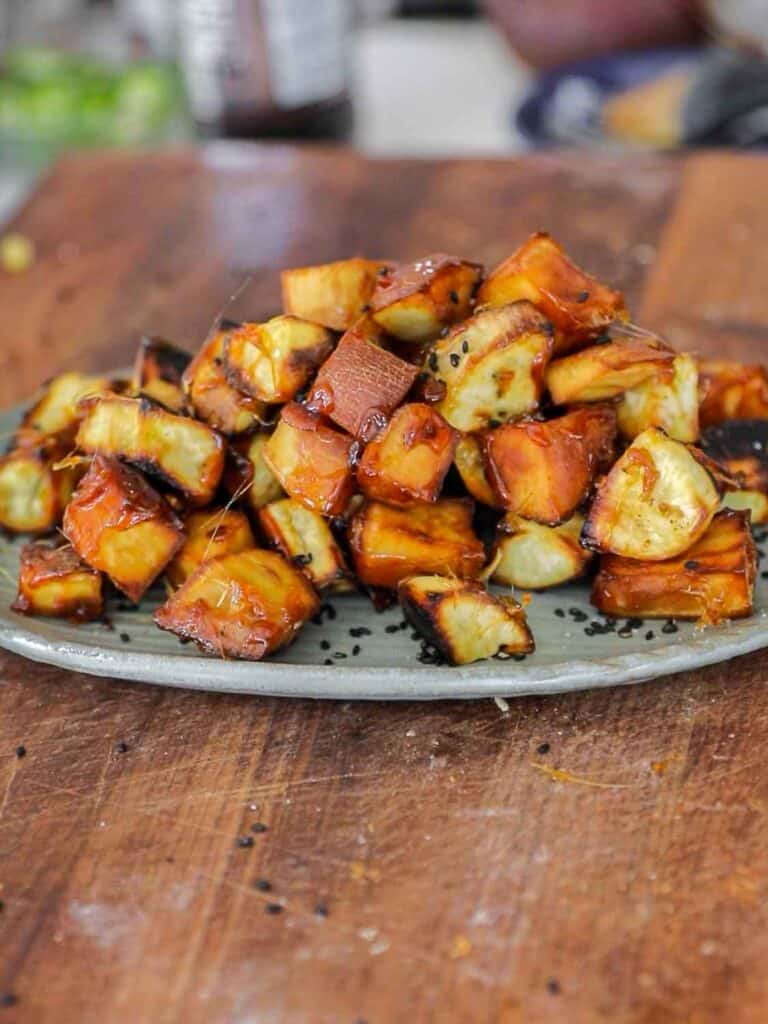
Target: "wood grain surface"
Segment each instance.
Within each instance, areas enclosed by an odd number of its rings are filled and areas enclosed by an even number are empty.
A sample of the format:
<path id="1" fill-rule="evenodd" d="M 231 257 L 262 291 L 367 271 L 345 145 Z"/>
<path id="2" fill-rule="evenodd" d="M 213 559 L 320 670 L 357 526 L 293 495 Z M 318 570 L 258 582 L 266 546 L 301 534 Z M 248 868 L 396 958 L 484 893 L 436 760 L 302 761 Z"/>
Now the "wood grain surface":
<path id="1" fill-rule="evenodd" d="M 763 768 L 768 737 L 768 668 L 763 654 L 642 686 L 514 702 L 505 713 L 492 702 L 395 705 L 241 699 L 93 680 L 0 655 L 0 1022 L 275 1024 L 594 1024 L 763 1024 L 768 1018 L 768 776 Z M 623 287 L 639 318 L 693 348 L 762 357 L 768 338 L 766 263 L 768 160 L 707 154 L 677 161 L 548 155 L 507 162 L 373 162 L 331 151 L 217 145 L 200 153 L 74 157 L 60 164 L 14 225 L 37 245 L 37 265 L 25 276 L 0 278 L 0 398 L 5 404 L 28 394 L 45 376 L 68 367 L 110 368 L 128 362 L 140 331 L 164 334 L 194 347 L 245 273 L 254 277 L 231 311 L 261 318 L 277 308 L 277 267 L 361 253 L 409 258 L 440 248 L 493 264 L 536 228 L 549 228 L 589 268 Z"/>

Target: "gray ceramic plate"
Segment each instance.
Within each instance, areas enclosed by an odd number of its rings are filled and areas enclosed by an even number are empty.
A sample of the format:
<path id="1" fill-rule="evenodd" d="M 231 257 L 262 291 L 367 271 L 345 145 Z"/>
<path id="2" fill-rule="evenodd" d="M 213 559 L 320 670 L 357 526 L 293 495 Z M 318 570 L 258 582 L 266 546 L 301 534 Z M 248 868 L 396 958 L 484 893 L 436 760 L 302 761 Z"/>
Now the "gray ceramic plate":
<path id="1" fill-rule="evenodd" d="M 322 624 L 308 623 L 296 643 L 269 662 L 256 663 L 214 660 L 155 628 L 150 615 L 163 593 L 152 593 L 137 610 L 121 610 L 115 598 L 108 609 L 109 624 L 72 625 L 64 621 L 28 618 L 8 610 L 15 593 L 20 541 L 0 542 L 0 646 L 34 660 L 89 674 L 209 691 L 343 699 L 438 699 L 542 694 L 637 682 L 722 661 L 768 646 L 768 581 L 758 579 L 755 617 L 697 632 L 691 624 L 680 624 L 676 632 L 663 632 L 664 622 L 652 621 L 617 633 L 587 635 L 592 620 L 603 621 L 589 605 L 587 584 L 577 584 L 533 596 L 527 611 L 538 651 L 522 661 L 486 661 L 462 668 L 421 664 L 419 660 L 420 645 L 408 629 L 396 628 L 402 620 L 398 608 L 377 615 L 366 598 L 354 596 L 337 597 L 330 612 L 325 607 Z M 17 410 L 0 415 L 0 432 L 7 435 L 19 416 Z M 353 635 L 362 626 L 371 632 L 361 637 Z"/>

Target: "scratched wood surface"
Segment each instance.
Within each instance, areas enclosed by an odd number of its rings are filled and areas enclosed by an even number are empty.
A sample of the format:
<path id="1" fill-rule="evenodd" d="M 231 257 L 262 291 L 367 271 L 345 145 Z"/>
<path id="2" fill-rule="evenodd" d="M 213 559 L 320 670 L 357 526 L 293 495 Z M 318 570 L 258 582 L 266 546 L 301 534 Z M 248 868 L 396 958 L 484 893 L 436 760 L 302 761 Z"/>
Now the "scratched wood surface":
<path id="1" fill-rule="evenodd" d="M 766 871 L 768 670 L 763 654 L 639 687 L 516 701 L 505 715 L 491 702 L 396 705 L 241 699 L 91 680 L 1 655 L 0 671 L 0 1021 L 84 1024 L 118 1021 L 224 1024 L 475 1024 L 594 1024 L 763 1024 L 768 1017 L 768 875 Z M 409 257 L 441 248 L 493 263 L 535 228 L 550 228 L 590 268 L 624 287 L 638 316 L 695 349 L 757 355 L 768 335 L 764 245 L 768 232 L 768 160 L 707 154 L 676 162 L 551 155 L 510 162 L 365 162 L 349 154 L 216 146 L 201 154 L 75 157 L 60 165 L 15 225 L 37 243 L 38 263 L 25 277 L 0 279 L 0 400 L 17 401 L 49 374 L 66 367 L 108 368 L 128 362 L 139 330 L 164 334 L 193 346 L 243 274 L 254 275 L 236 310 L 259 318 L 275 309 L 278 266 L 331 259 L 354 252 Z"/>

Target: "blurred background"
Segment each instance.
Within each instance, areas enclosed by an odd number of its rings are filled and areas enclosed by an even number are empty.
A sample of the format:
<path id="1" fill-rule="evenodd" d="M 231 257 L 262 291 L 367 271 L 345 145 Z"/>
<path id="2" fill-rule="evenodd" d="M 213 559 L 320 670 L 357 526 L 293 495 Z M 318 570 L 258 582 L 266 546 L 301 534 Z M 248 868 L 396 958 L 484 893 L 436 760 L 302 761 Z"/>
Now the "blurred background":
<path id="1" fill-rule="evenodd" d="M 533 147 L 564 145 L 615 149 L 722 145 L 749 148 L 768 144 L 768 0 L 412 0 L 0 0 L 0 224 L 9 216 L 51 160 L 64 149 L 93 146 L 159 146 L 197 139 L 236 138 L 347 142 L 371 154 L 424 156 L 505 154 Z"/>

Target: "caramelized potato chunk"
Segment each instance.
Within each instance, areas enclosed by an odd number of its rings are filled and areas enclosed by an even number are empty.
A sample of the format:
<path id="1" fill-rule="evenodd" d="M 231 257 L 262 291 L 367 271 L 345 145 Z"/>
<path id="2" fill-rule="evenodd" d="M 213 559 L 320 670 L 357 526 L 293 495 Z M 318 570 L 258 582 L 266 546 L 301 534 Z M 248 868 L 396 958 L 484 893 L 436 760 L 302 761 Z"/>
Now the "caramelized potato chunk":
<path id="1" fill-rule="evenodd" d="M 698 368 L 695 360 L 690 354 L 676 354 L 671 364 L 660 368 L 654 376 L 624 392 L 617 406 L 617 418 L 620 434 L 630 441 L 648 427 L 660 427 L 677 440 L 689 443 L 695 442 L 699 435 L 698 392 Z"/>
<path id="2" fill-rule="evenodd" d="M 268 409 L 267 405 L 240 391 L 229 382 L 226 375 L 223 361 L 225 346 L 231 332 L 240 325 L 228 323 L 222 325 L 204 345 L 185 371 L 182 380 L 183 388 L 196 415 L 215 429 L 228 436 L 246 434 L 265 424 L 268 418 Z"/>
<path id="3" fill-rule="evenodd" d="M 252 549 L 205 562 L 154 614 L 154 620 L 159 627 L 185 639 L 191 639 L 205 652 L 224 658 L 258 660 L 286 645 L 293 639 L 307 618 L 316 613 L 319 607 L 319 599 L 307 579 L 276 552 Z"/>
<path id="4" fill-rule="evenodd" d="M 555 361 L 549 365 L 546 374 L 547 387 L 555 404 L 565 404 L 606 401 L 656 376 L 662 367 L 672 367 L 675 356 L 673 352 L 650 342 L 634 340 L 627 340 L 595 345 Z"/>
<path id="5" fill-rule="evenodd" d="M 288 498 L 265 505 L 259 512 L 259 522 L 266 537 L 285 557 L 303 571 L 318 589 L 330 588 L 335 591 L 347 591 L 353 589 L 345 557 L 328 524 L 318 513 L 308 509 L 295 500 Z"/>
<path id="6" fill-rule="evenodd" d="M 0 459 L 0 527 L 11 532 L 39 534 L 50 532 L 59 524 L 65 507 L 82 472 L 77 466 L 54 467 L 68 452 L 54 439 L 40 441 L 36 446 L 16 447 Z"/>
<path id="7" fill-rule="evenodd" d="M 600 335 L 615 319 L 627 317 L 621 293 L 610 289 L 572 263 L 560 245 L 545 233 L 538 233 L 531 236 L 520 248 L 489 275 L 477 293 L 478 306 L 501 306 L 524 299 L 530 301 L 555 327 L 555 352 L 562 353 Z"/>
<path id="8" fill-rule="evenodd" d="M 26 614 L 68 618 L 77 621 L 89 621 L 100 617 L 103 607 L 101 574 L 82 562 L 71 546 L 38 541 L 24 546 L 21 550 L 17 597 L 12 606 L 14 610 Z"/>
<path id="9" fill-rule="evenodd" d="M 567 520 L 586 499 L 597 475 L 612 457 L 616 432 L 615 412 L 608 406 L 582 407 L 550 421 L 528 421 L 504 425 L 483 434 L 485 465 L 489 480 L 502 507 L 527 519 L 552 526 Z"/>
<path id="10" fill-rule="evenodd" d="M 193 358 L 189 353 L 167 341 L 157 337 L 143 337 L 140 343 L 133 371 L 132 388 L 134 394 L 141 394 L 159 403 L 172 412 L 181 413 L 186 410 L 186 398 L 182 386 L 182 376 Z"/>
<path id="11" fill-rule="evenodd" d="M 724 619 L 745 617 L 751 614 L 757 558 L 747 512 L 726 510 L 718 513 L 698 542 L 682 554 L 664 561 L 644 562 L 613 555 L 603 555 L 593 588 L 592 602 L 603 613 L 616 616 L 665 617 L 696 619 L 706 623 L 716 623 Z"/>
<path id="12" fill-rule="evenodd" d="M 671 438 L 658 428 L 650 428 L 638 436 L 601 482 L 587 517 L 581 542 L 593 550 L 646 561 L 666 560 L 683 553 L 704 534 L 719 506 L 723 487 L 708 459 L 696 449 Z"/>
<path id="13" fill-rule="evenodd" d="M 699 414 L 702 427 L 734 419 L 768 419 L 768 374 L 762 365 L 745 365 L 734 361 L 702 360 L 699 364 Z"/>
<path id="14" fill-rule="evenodd" d="M 364 585 L 394 589 L 404 577 L 420 573 L 452 574 L 459 577 L 476 577 L 482 569 L 485 558 L 483 545 L 472 530 L 472 502 L 460 499 L 442 499 L 433 504 L 415 505 L 407 509 L 399 509 L 377 502 L 368 502 L 355 514 L 351 522 L 349 535 L 357 576 Z"/>
<path id="15" fill-rule="evenodd" d="M 249 522 L 245 514 L 238 510 L 224 507 L 194 511 L 184 518 L 184 530 L 187 538 L 166 569 L 166 576 L 173 586 L 178 587 L 202 564 L 210 559 L 240 552 L 256 546 Z"/>
<path id="16" fill-rule="evenodd" d="M 241 500 L 252 512 L 256 512 L 265 505 L 284 496 L 283 488 L 264 458 L 264 450 L 270 438 L 270 434 L 261 432 L 231 443 L 228 451 L 223 483 L 230 496 Z"/>
<path id="17" fill-rule="evenodd" d="M 91 567 L 105 573 L 120 591 L 137 603 L 146 590 L 163 571 L 184 541 L 182 524 L 169 506 L 138 471 L 114 459 L 96 455 L 64 512 L 63 532 L 78 555 Z"/>
<path id="18" fill-rule="evenodd" d="M 82 415 L 82 410 L 79 405 L 80 401 L 88 396 L 104 394 L 109 390 L 109 383 L 106 378 L 73 372 L 67 372 L 54 377 L 45 387 L 39 398 L 25 414 L 19 430 L 20 443 L 36 443 L 42 438 L 58 438 L 63 446 L 73 443 L 75 434 Z"/>
<path id="19" fill-rule="evenodd" d="M 481 311 L 455 328 L 444 338 L 438 341 L 427 356 L 425 370 L 445 385 L 445 395 L 436 407 L 450 424 L 460 430 L 471 431 L 487 427 L 491 421 L 507 422 L 537 409 L 543 388 L 544 372 L 553 344 L 548 322 L 529 303 L 521 302 L 500 308 Z"/>
<path id="20" fill-rule="evenodd" d="M 477 436 L 472 434 L 464 434 L 459 440 L 455 450 L 454 463 L 464 485 L 469 493 L 476 501 L 493 508 L 499 507 L 499 501 L 491 487 L 486 474 L 485 469 L 482 445 Z"/>
<path id="21" fill-rule="evenodd" d="M 278 425 L 263 450 L 263 458 L 286 492 L 306 507 L 327 516 L 342 515 L 355 487 L 352 463 L 353 439 L 329 426 L 299 405 L 289 404 L 283 408 Z"/>
<path id="22" fill-rule="evenodd" d="M 225 456 L 224 441 L 218 433 L 199 421 L 176 415 L 147 400 L 111 396 L 86 400 L 85 411 L 76 439 L 78 447 L 85 453 L 119 457 L 156 476 L 172 487 L 182 492 L 193 505 L 205 505 L 213 498 L 223 472 Z"/>
<path id="23" fill-rule="evenodd" d="M 333 346 L 333 336 L 327 328 L 290 316 L 277 316 L 263 324 L 246 323 L 230 332 L 224 348 L 224 365 L 227 378 L 234 387 L 260 401 L 268 403 L 283 403 L 291 400 L 308 381 L 318 367 L 331 353 Z"/>
<path id="24" fill-rule="evenodd" d="M 582 576 L 593 556 L 580 545 L 580 536 L 585 517 L 577 512 L 569 519 L 556 527 L 544 526 L 508 512 L 498 525 L 495 551 L 500 557 L 492 576 L 494 582 L 530 590 L 538 590 L 560 585 Z"/>
<path id="25" fill-rule="evenodd" d="M 328 417 L 349 433 L 367 440 L 383 426 L 392 410 L 403 400 L 418 375 L 418 369 L 382 347 L 382 336 L 379 329 L 367 317 L 344 335 L 334 352 L 321 367 L 307 402 L 308 407 Z"/>
<path id="26" fill-rule="evenodd" d="M 402 405 L 393 415 L 387 427 L 366 447 L 357 470 L 357 478 L 361 491 L 369 498 L 397 505 L 408 505 L 418 502 L 433 502 L 437 500 L 445 477 L 451 465 L 458 435 L 430 405 L 416 403 Z"/>
<path id="27" fill-rule="evenodd" d="M 533 652 L 535 644 L 522 607 L 510 597 L 493 597 L 479 582 L 445 578 L 438 575 L 419 575 L 403 579 L 398 586 L 398 597 L 406 617 L 413 627 L 442 653 L 452 665 L 461 665 L 502 654 L 508 656 Z"/>
<path id="28" fill-rule="evenodd" d="M 328 264 L 282 271 L 281 280 L 284 312 L 336 331 L 346 331 L 356 322 L 370 302 L 379 274 L 387 272 L 390 265 L 385 261 L 380 261 L 355 258 Z"/>
<path id="29" fill-rule="evenodd" d="M 444 327 L 464 319 L 470 314 L 474 292 L 482 274 L 482 267 L 444 254 L 434 254 L 412 263 L 399 265 L 388 273 L 379 276 L 370 303 L 373 319 L 392 336 L 407 342 L 427 342 L 436 338 Z"/>

